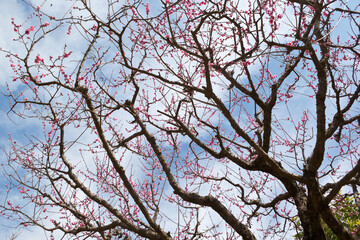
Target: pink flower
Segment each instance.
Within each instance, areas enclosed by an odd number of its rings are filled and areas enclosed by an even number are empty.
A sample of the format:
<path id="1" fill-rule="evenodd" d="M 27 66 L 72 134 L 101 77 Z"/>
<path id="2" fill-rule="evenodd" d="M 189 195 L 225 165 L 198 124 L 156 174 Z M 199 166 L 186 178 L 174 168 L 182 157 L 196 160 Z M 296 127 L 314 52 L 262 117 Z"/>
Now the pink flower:
<path id="1" fill-rule="evenodd" d="M 38 55 L 37 55 L 35 60 L 35 64 L 36 63 L 44 62 L 44 59 L 42 58 Z"/>
<path id="2" fill-rule="evenodd" d="M 41 27 L 45 27 L 50 25 L 51 24 L 47 22 L 43 24 L 42 23 Z"/>
<path id="3" fill-rule="evenodd" d="M 34 31 L 34 26 L 29 27 L 31 28 L 26 29 L 25 34 L 28 34 L 32 31 Z"/>
<path id="4" fill-rule="evenodd" d="M 65 58 L 69 57 L 72 52 L 71 50 L 69 53 L 64 53 L 63 57 L 64 55 L 64 59 Z"/>
<path id="5" fill-rule="evenodd" d="M 147 1 L 146 6 L 146 12 L 148 15 L 150 10 L 149 7 L 149 3 Z"/>
<path id="6" fill-rule="evenodd" d="M 133 8 L 131 8 L 133 15 L 137 15 L 135 9 Z"/>

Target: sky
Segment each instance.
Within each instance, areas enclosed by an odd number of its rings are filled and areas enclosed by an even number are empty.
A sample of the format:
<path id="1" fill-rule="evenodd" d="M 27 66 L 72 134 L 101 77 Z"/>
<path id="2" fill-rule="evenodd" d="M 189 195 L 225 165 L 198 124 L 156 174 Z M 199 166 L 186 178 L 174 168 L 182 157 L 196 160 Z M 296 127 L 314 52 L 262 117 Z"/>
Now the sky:
<path id="1" fill-rule="evenodd" d="M 9 141 L 9 133 L 20 142 L 26 142 L 26 137 L 39 134 L 41 127 L 41 123 L 30 119 L 20 119 L 12 114 L 8 115 L 9 105 L 9 98 L 0 94 L 0 145 L 6 152 Z M 31 10 L 22 0 L 14 0 L 10 1 L 0 1 L 0 29 L 8 34 L 0 34 L 0 48 L 21 51 L 13 43 L 11 39 L 15 37 L 11 23 L 11 18 L 15 18 L 16 23 L 24 23 L 30 25 L 32 20 L 26 20 Z M 0 217 L 0 236 L 5 236 L 5 239 L 9 239 L 12 234 L 20 233 L 19 239 L 35 240 L 43 239 L 44 235 L 43 231 L 29 228 L 25 229 L 16 228 L 13 222 Z M 40 48 L 39 52 L 49 54 L 56 51 L 61 51 L 65 42 L 69 43 L 73 46 L 77 46 L 80 50 L 82 46 L 80 39 L 82 38 L 76 34 L 69 37 L 66 35 L 55 35 Z M 0 70 L 0 92 L 6 93 L 6 83 L 13 87 L 17 85 L 11 81 L 12 72 L 8 60 L 4 58 L 4 54 L 0 52 L 0 63 L 2 67 Z M 71 2 L 67 1 L 55 1 L 52 6 L 47 5 L 43 7 L 48 11 L 56 13 L 65 12 L 71 7 Z M 94 9 L 98 10 L 100 15 L 104 14 L 101 3 L 94 1 Z M 3 190 L 5 182 L 2 178 L 0 181 L 0 194 L 4 194 Z M 6 161 L 6 157 L 3 151 L 0 151 L 0 161 Z M 287 116 L 287 113 L 279 113 L 278 117 L 283 118 Z M 295 118 L 299 119 L 302 113 L 299 113 Z M 291 105 L 291 109 L 298 106 Z M 56 45 L 52 44 L 56 41 Z M 34 0 L 33 2 L 38 2 Z"/>
<path id="2" fill-rule="evenodd" d="M 33 135 L 38 135 L 41 128 L 41 122 L 30 120 L 32 119 L 20 119 L 13 114 L 9 113 L 10 105 L 11 104 L 10 99 L 1 94 L 0 95 L 0 145 L 2 150 L 0 150 L 0 160 L 1 164 L 7 161 L 4 151 L 9 151 L 9 133 L 19 141 L 25 143 L 27 138 Z M 12 18 L 14 18 L 17 24 L 22 23 L 30 25 L 32 20 L 27 20 L 31 10 L 22 0 L 13 0 L 9 1 L 0 1 L 0 28 L 4 31 L 0 36 L 0 48 L 8 50 L 22 52 L 19 48 L 19 44 L 15 45 L 12 39 L 16 37 L 11 24 Z M 17 239 L 37 240 L 42 239 L 47 239 L 49 234 L 37 229 L 18 227 L 17 222 L 9 221 L 5 217 L 0 217 L 0 239 L 7 240 L 11 238 L 11 236 L 17 236 Z M 17 86 L 12 81 L 12 74 L 9 60 L 5 58 L 5 54 L 1 51 L 0 56 L 0 63 L 2 67 L 0 69 L 0 92 L 7 94 L 7 89 L 6 85 L 9 84 L 12 88 Z M 68 1 L 57 1 L 57 3 L 53 4 L 54 11 L 63 11 L 66 7 Z M 1 200 L 6 193 L 4 189 L 6 182 L 2 175 L 0 178 L 0 188 Z M 50 46 L 44 46 L 43 51 L 50 49 Z"/>
<path id="3" fill-rule="evenodd" d="M 11 18 L 13 17 L 24 18 L 26 11 L 22 4 L 18 1 L 14 0 L 15 1 L 0 1 L 0 23 L 1 27 L 6 34 L 1 34 L 0 39 L 0 47 L 8 49 L 14 49 L 11 41 L 9 41 L 10 37 L 12 40 L 12 33 Z M 23 125 L 18 123 L 15 119 L 8 116 L 7 113 L 9 109 L 9 99 L 2 94 L 0 94 L 0 145 L 2 149 L 6 148 L 8 144 L 8 133 L 15 129 L 21 131 L 28 131 L 28 128 L 22 128 Z M 1 239 L 5 240 L 10 239 L 12 234 L 17 234 L 21 232 L 11 221 L 7 221 L 4 217 L 0 217 L 0 233 Z M 2 67 L 0 69 L 1 74 L 0 81 L 0 91 L 6 93 L 6 84 L 9 80 L 11 72 L 10 71 L 10 65 L 4 57 L 4 53 L 0 53 L 0 63 Z M 0 178 L 0 193 L 1 195 L 5 194 L 4 187 L 5 182 L 2 175 Z M 3 151 L 1 149 L 0 154 L 0 162 L 2 163 L 6 161 L 6 157 Z"/>
<path id="4" fill-rule="evenodd" d="M 34 119 L 23 119 L 9 112 L 11 104 L 11 99 L 3 95 L 8 93 L 7 84 L 13 89 L 17 89 L 18 83 L 12 81 L 13 74 L 10 66 L 11 63 L 4 52 L 0 52 L 0 63 L 2 67 L 0 69 L 0 92 L 5 94 L 0 94 L 0 146 L 2 150 L 0 150 L 0 164 L 6 163 L 7 159 L 6 152 L 9 152 L 9 133 L 13 139 L 22 144 L 26 144 L 32 136 L 37 136 L 42 134 L 42 122 Z M 28 27 L 38 24 L 36 17 L 28 18 L 33 11 L 24 0 L 13 0 L 9 1 L 0 1 L 0 26 L 5 34 L 0 34 L 0 45 L 1 49 L 21 53 L 25 52 L 21 44 L 17 44 L 12 40 L 17 37 L 13 27 L 11 23 L 13 18 L 16 24 L 23 24 Z M 79 51 L 73 53 L 74 57 L 77 54 L 81 55 L 84 49 L 83 38 L 73 30 L 71 36 L 66 34 L 66 30 L 63 30 L 48 37 L 36 50 L 30 58 L 34 58 L 38 54 L 44 56 L 58 53 L 63 51 L 65 44 Z M 36 240 L 49 238 L 49 234 L 38 228 L 35 228 L 18 226 L 18 223 L 0 216 L 0 240 L 7 240 L 16 235 L 17 239 Z M 49 14 L 53 14 L 57 16 L 64 16 L 73 6 L 73 1 L 45 1 L 29 0 L 36 6 L 41 6 L 41 9 Z M 105 17 L 107 9 L 104 5 L 104 0 L 91 0 L 91 6 L 98 16 Z M 6 194 L 5 189 L 6 179 L 0 176 L 0 199 L 3 199 Z M 131 157 L 126 161 L 135 161 Z M 56 239 L 61 239 L 59 234 Z M 70 65 L 76 63 L 69 63 Z"/>

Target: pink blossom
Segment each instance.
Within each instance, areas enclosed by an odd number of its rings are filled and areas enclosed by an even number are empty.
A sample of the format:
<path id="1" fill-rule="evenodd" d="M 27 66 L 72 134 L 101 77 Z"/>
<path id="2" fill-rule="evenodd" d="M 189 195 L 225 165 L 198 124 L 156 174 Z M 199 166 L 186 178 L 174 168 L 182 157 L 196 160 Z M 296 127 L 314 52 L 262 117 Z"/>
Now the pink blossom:
<path id="1" fill-rule="evenodd" d="M 42 58 L 38 55 L 37 55 L 35 60 L 35 64 L 36 63 L 44 62 L 44 59 Z"/>
<path id="2" fill-rule="evenodd" d="M 50 25 L 50 23 L 48 22 L 45 23 L 41 25 L 41 27 L 45 27 Z"/>
<path id="3" fill-rule="evenodd" d="M 64 59 L 65 58 L 69 57 L 71 55 L 72 51 L 68 52 L 70 53 L 64 53 L 63 57 L 64 55 Z"/>
<path id="4" fill-rule="evenodd" d="M 30 34 L 31 31 L 34 31 L 34 26 L 29 27 L 31 28 L 26 29 L 25 34 Z"/>
<path id="5" fill-rule="evenodd" d="M 149 3 L 147 1 L 146 6 L 146 12 L 148 15 L 150 10 L 149 7 Z"/>

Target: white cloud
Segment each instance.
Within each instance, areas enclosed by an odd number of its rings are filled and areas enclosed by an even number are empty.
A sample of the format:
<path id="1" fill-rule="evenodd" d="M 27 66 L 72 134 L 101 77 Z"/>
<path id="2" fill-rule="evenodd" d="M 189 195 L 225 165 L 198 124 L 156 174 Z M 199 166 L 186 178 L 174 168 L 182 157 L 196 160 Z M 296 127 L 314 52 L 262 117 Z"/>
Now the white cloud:
<path id="1" fill-rule="evenodd" d="M 63 54 L 65 43 L 68 44 L 68 51 L 76 49 L 66 63 L 67 67 L 66 72 L 71 74 L 76 68 L 77 60 L 80 58 L 86 46 L 84 43 L 84 38 L 74 30 L 71 35 L 66 35 L 66 29 L 61 29 L 49 35 L 47 39 L 41 41 L 30 57 L 30 63 L 33 64 L 33 60 L 39 53 L 47 63 L 50 55 L 60 56 Z M 20 23 L 25 22 L 30 9 L 24 6 L 24 3 L 17 1 L 11 1 L 10 3 L 0 2 L 0 10 L 4 19 L 0 24 L 10 35 L 0 35 L 0 45 L 4 48 L 22 53 L 22 49 L 17 47 L 10 39 L 17 37 L 10 24 L 11 17 L 14 17 L 16 22 Z M 314 100 L 303 101 L 299 105 L 299 99 L 304 99 L 303 95 L 309 93 L 300 89 L 295 93 L 292 100 L 295 104 L 289 104 L 289 108 L 294 111 L 292 116 L 295 122 L 301 121 L 301 117 L 304 111 L 308 110 L 312 113 L 315 113 L 314 106 Z M 41 9 L 51 14 L 58 15 L 63 15 L 70 11 L 74 11 L 74 15 L 78 11 L 71 8 L 74 6 L 72 1 L 55 1 L 52 3 L 47 3 Z M 37 134 L 42 134 L 35 130 L 37 125 L 31 120 L 27 122 L 21 121 L 22 125 L 15 125 L 5 117 L 4 111 L 0 116 L 0 121 L 2 121 L 2 128 L 1 133 L 16 127 L 16 131 L 24 131 L 30 128 L 30 130 Z M 128 173 L 132 168 L 134 175 L 137 176 L 140 182 L 147 178 L 141 169 L 140 158 L 128 153 L 124 157 L 124 166 L 128 166 Z M 78 152 L 79 146 L 75 146 L 66 153 L 70 159 L 74 159 L 79 163 L 78 168 L 81 168 L 88 164 L 89 169 L 95 169 L 94 163 L 85 163 Z M 284 112 L 279 109 L 274 111 L 278 119 L 286 120 L 282 123 L 287 135 L 295 136 L 296 132 L 293 128 L 292 124 L 288 124 L 286 119 L 289 115 L 289 112 Z M 107 10 L 104 6 L 104 1 L 93 1 L 92 4 L 98 15 L 105 19 Z M 1 65 L 6 66 L 0 70 L 1 76 L 6 77 L 11 76 L 10 64 L 5 58 L 1 58 Z M 162 102 L 154 105 L 150 109 L 149 114 L 157 114 L 157 110 L 163 110 L 166 104 Z M 223 173 L 227 171 L 223 164 L 214 164 L 210 167 L 219 173 Z M 227 90 L 218 85 L 214 87 L 215 91 L 225 99 Z M 93 134 L 86 132 L 82 137 L 83 143 L 91 143 Z M 8 78 L 0 81 L 0 86 L 3 87 L 6 82 L 11 84 L 12 88 L 16 89 L 18 83 L 14 83 Z M 70 132 L 72 133 L 72 138 L 81 135 L 81 128 L 77 129 L 73 128 Z M 31 239 L 41 239 L 42 231 L 37 231 L 31 234 Z M 250 71 L 256 75 L 259 64 L 257 61 L 255 64 L 250 66 Z M 152 100 L 155 90 L 151 87 L 146 88 L 150 97 L 148 100 Z M 110 74 L 114 66 L 104 67 L 104 74 Z M 125 99 L 132 95 L 130 91 L 121 93 L 121 98 Z M 26 25 L 36 25 L 36 17 L 27 21 Z M 167 216 L 176 220 L 177 214 L 174 210 Z M 212 224 L 210 217 L 201 222 L 205 225 Z M 5 145 L 7 136 L 1 136 L 0 143 Z M 209 190 L 209 186 L 205 186 L 200 189 L 206 194 Z M 283 32 L 288 30 L 287 26 L 282 25 L 282 28 L 278 31 Z M 240 121 L 247 122 L 246 116 L 239 116 Z M 26 229 L 21 236 L 26 236 L 30 235 Z M 205 131 L 204 129 L 200 134 L 205 140 Z M 166 204 L 165 210 L 173 206 L 170 204 Z M 130 127 L 131 124 L 124 124 L 122 128 Z M 220 79 L 213 79 L 219 84 L 221 83 Z M 283 150 L 279 146 L 275 151 Z M 175 62 L 169 59 L 169 64 Z M 216 219 L 213 213 L 208 213 Z M 173 191 L 169 188 L 169 195 Z M 59 99 L 66 100 L 65 96 Z M 31 1 L 36 5 L 36 0 Z M 158 119 L 164 120 L 163 116 Z M 204 97 L 200 99 L 207 101 Z M 54 27 L 53 23 L 49 28 Z M 4 105 L 3 109 L 8 108 Z M 198 109 L 199 112 L 205 111 Z M 91 26 L 92 22 L 87 24 Z M 332 113 L 334 109 L 328 112 Z M 156 130 L 152 127 L 151 130 Z"/>

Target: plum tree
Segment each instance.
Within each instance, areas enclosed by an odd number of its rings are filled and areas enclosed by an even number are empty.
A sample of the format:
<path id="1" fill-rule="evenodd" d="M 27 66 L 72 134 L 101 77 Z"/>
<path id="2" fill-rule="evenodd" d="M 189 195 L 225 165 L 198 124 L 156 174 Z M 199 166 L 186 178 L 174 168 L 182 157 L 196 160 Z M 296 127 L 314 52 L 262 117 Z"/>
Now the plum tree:
<path id="1" fill-rule="evenodd" d="M 286 238 L 294 236 L 295 216 L 299 219 L 304 239 L 325 239 L 324 224 L 340 239 L 359 239 L 336 215 L 330 204 L 340 191 L 359 202 L 358 189 L 360 184 L 359 135 L 360 4 L 356 1 L 332 0 L 156 0 L 147 2 L 140 0 L 116 1 L 72 0 L 64 11 L 53 11 L 60 2 L 47 0 L 39 6 L 33 5 L 29 19 L 21 24 L 15 17 L 11 22 L 17 35 L 18 51 L 5 50 L 13 73 L 8 85 L 9 111 L 13 119 L 32 119 L 32 123 L 42 125 L 25 142 L 10 136 L 10 145 L 3 169 L 8 183 L 0 213 L 27 227 L 36 226 L 55 234 L 60 233 L 70 239 L 226 239 Z"/>

